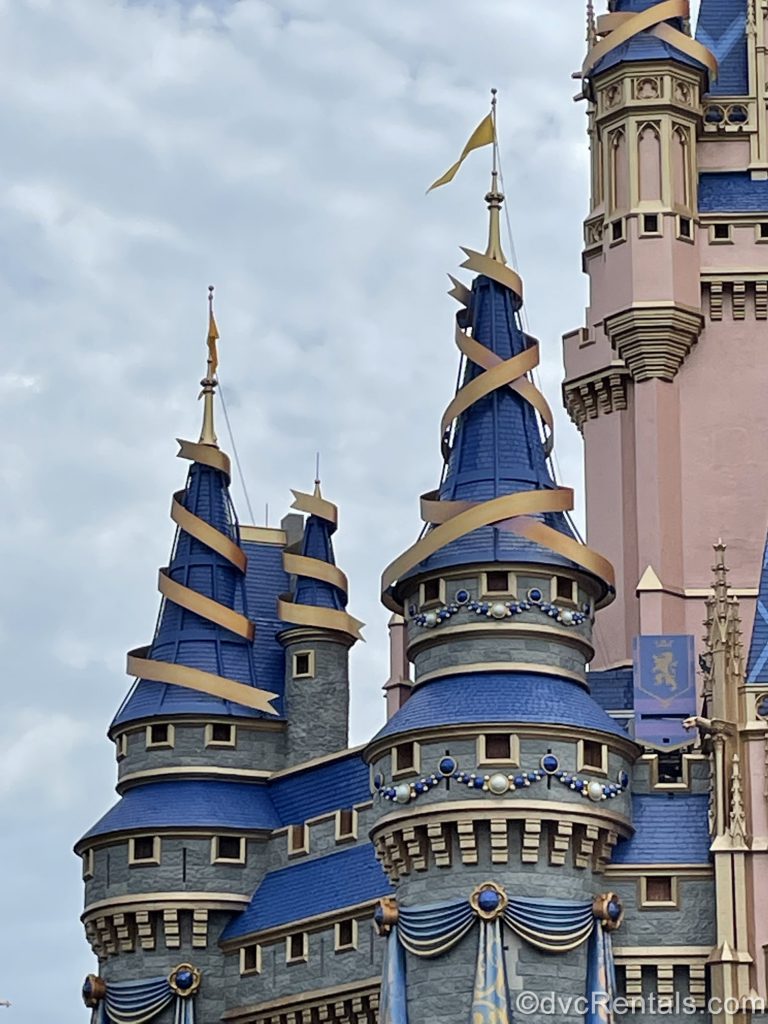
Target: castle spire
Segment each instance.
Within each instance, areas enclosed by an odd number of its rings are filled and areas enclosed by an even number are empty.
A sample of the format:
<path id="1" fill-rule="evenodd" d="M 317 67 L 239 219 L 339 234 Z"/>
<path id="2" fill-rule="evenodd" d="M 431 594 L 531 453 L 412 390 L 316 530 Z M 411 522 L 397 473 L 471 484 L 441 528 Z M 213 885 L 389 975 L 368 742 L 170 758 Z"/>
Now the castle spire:
<path id="1" fill-rule="evenodd" d="M 213 309 L 214 285 L 209 285 L 208 292 L 209 321 L 207 341 L 208 353 L 206 375 L 201 381 L 202 390 L 200 396 L 204 401 L 203 421 L 199 443 L 218 447 L 214 424 L 214 395 L 218 382 L 216 376 L 218 364 L 218 356 L 217 343 L 219 335 Z"/>
<path id="2" fill-rule="evenodd" d="M 500 213 L 504 197 L 499 187 L 498 180 L 498 148 L 496 123 L 497 89 L 492 89 L 491 113 L 493 129 L 491 187 L 485 198 L 489 212 L 489 236 L 488 245 L 485 255 L 490 258 L 506 265 L 506 260 L 501 246 Z"/>

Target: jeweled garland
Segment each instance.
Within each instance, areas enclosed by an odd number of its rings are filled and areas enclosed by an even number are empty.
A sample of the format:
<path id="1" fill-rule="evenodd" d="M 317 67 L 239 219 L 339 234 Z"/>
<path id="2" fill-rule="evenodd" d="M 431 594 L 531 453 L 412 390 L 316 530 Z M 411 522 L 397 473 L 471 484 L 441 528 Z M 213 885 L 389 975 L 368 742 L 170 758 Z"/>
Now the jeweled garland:
<path id="1" fill-rule="evenodd" d="M 500 796 L 508 792 L 525 788 L 550 778 L 594 802 L 614 798 L 624 792 L 629 786 L 629 774 L 623 770 L 619 772 L 616 783 L 584 779 L 576 773 L 561 769 L 558 758 L 553 754 L 546 754 L 541 759 L 539 767 L 528 771 L 518 769 L 510 773 L 498 771 L 487 774 L 478 768 L 472 771 L 461 770 L 456 759 L 448 755 L 440 760 L 436 771 L 414 781 L 388 785 L 383 775 L 379 771 L 373 777 L 373 789 L 382 799 L 406 805 L 443 782 L 447 784 L 451 780 L 470 788 Z"/>

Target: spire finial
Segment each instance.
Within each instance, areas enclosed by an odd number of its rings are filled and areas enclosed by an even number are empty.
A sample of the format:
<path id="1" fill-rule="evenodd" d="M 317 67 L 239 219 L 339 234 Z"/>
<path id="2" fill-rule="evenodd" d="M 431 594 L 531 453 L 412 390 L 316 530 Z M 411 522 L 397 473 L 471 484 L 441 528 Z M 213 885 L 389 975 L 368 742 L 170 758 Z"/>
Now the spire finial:
<path id="1" fill-rule="evenodd" d="M 214 286 L 210 285 L 208 289 L 208 300 L 209 320 L 207 340 L 208 354 L 206 375 L 201 381 L 202 390 L 200 396 L 204 401 L 204 411 L 202 428 L 199 443 L 218 447 L 214 424 L 214 395 L 217 384 L 216 373 L 218 365 L 218 359 L 217 342 L 219 334 L 213 311 Z"/>
<path id="2" fill-rule="evenodd" d="M 317 497 L 321 497 L 320 461 L 320 453 L 318 450 L 316 453 L 315 465 L 314 496 Z"/>
<path id="3" fill-rule="evenodd" d="M 506 261 L 501 244 L 500 219 L 500 212 L 504 197 L 498 186 L 498 150 L 496 124 L 497 88 L 491 88 L 491 115 L 493 126 L 493 149 L 491 187 L 485 197 L 489 212 L 489 238 L 487 250 L 485 255 L 505 265 Z"/>

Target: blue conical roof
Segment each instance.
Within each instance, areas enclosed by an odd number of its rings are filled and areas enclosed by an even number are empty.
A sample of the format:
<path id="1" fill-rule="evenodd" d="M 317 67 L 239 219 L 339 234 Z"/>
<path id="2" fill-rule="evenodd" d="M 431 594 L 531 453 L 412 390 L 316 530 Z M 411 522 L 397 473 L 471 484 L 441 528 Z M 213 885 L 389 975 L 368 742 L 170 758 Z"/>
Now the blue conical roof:
<path id="1" fill-rule="evenodd" d="M 747 683 L 768 683 L 768 540 L 765 546 L 753 627 L 748 658 L 746 679 Z"/>
<path id="2" fill-rule="evenodd" d="M 454 432 L 445 474 L 439 489 L 440 500 L 481 502 L 515 493 L 556 488 L 549 468 L 537 415 L 532 405 L 513 389 L 505 385 L 475 402 L 459 416 Z M 469 307 L 464 315 L 472 328 L 472 338 L 486 347 L 502 361 L 523 353 L 531 341 L 522 329 L 519 297 L 502 283 L 480 274 L 473 283 Z M 576 567 L 570 560 L 514 533 L 497 527 L 482 527 L 444 546 L 402 577 L 458 564 L 519 561 Z M 571 539 L 575 535 L 563 513 L 548 513 L 535 517 Z M 470 383 L 483 370 L 468 360 L 461 387 Z"/>
<path id="3" fill-rule="evenodd" d="M 326 581 L 298 575 L 294 595 L 294 604 L 328 608 L 343 611 L 347 605 L 347 596 L 341 589 Z M 315 515 L 310 515 L 306 521 L 302 545 L 302 555 L 335 566 L 335 559 L 332 540 L 332 536 L 336 528 L 335 524 Z"/>
<path id="4" fill-rule="evenodd" d="M 747 0 L 701 0 L 695 38 L 708 48 L 718 60 L 718 79 L 712 82 L 709 91 L 710 95 L 745 95 L 749 92 L 747 46 Z"/>
<path id="5" fill-rule="evenodd" d="M 162 602 L 154 639 L 145 658 L 199 670 L 250 686 L 257 686 L 252 641 L 176 603 L 167 596 Z M 242 615 L 247 615 L 245 573 L 224 556 L 180 526 L 177 531 L 169 566 L 163 573 L 167 579 Z M 114 719 L 113 726 L 132 720 L 158 714 L 193 714 L 258 716 L 260 712 L 186 687 L 139 678 Z M 185 489 L 175 497 L 183 509 L 235 544 L 239 544 L 238 524 L 229 494 L 228 476 L 220 469 L 194 461 L 190 468 Z"/>

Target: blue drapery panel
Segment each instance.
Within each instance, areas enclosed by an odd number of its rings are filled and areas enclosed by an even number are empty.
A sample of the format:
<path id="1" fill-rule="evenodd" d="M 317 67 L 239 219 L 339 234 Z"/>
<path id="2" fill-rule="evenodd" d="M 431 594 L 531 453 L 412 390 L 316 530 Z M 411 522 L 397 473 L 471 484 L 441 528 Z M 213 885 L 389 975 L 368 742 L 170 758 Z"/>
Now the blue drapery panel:
<path id="1" fill-rule="evenodd" d="M 511 1024 L 512 1020 L 502 940 L 500 918 L 491 921 L 481 920 L 476 972 L 471 1014 L 472 1024 Z"/>
<path id="2" fill-rule="evenodd" d="M 392 927 L 388 939 L 383 972 L 380 1016 L 381 1024 L 408 1024 L 405 951 L 420 958 L 436 957 L 451 950 L 479 921 L 480 927 L 471 1018 L 471 1024 L 512 1024 L 513 1018 L 507 982 L 501 928 L 502 922 L 528 943 L 550 954 L 564 953 L 582 944 L 589 938 L 586 990 L 589 1007 L 584 1024 L 613 1024 L 612 1004 L 615 991 L 614 969 L 610 930 L 596 919 L 592 901 L 576 901 L 518 897 L 509 900 L 497 917 L 479 914 L 470 901 L 462 899 L 424 906 L 399 908 L 397 925 Z"/>
<path id="3" fill-rule="evenodd" d="M 564 952 L 581 944 L 594 929 L 593 902 L 546 899 L 510 898 L 504 913 L 505 924 L 532 945 L 547 952 Z"/>
<path id="4" fill-rule="evenodd" d="M 585 1018 L 585 1024 L 613 1024 L 614 1019 L 613 1006 L 615 995 L 615 967 L 612 952 L 611 932 L 597 923 L 590 939 L 588 958 L 588 967 L 586 993 L 588 1008 Z"/>
<path id="5" fill-rule="evenodd" d="M 146 1024 L 176 1000 L 174 1024 L 194 1024 L 194 1003 L 192 999 L 178 996 L 170 985 L 167 977 L 159 977 L 141 981 L 111 982 L 107 984 L 105 996 L 95 1016 L 99 1024 Z"/>
<path id="6" fill-rule="evenodd" d="M 399 909 L 398 925 L 399 939 L 406 950 L 416 956 L 423 957 L 434 957 L 450 950 L 475 925 L 476 913 L 467 900 L 460 900 L 433 904 L 422 907 L 404 907 Z"/>
<path id="7" fill-rule="evenodd" d="M 406 993 L 405 950 L 400 940 L 398 925 L 392 927 L 386 946 L 382 971 L 382 983 L 379 1012 L 379 1024 L 408 1024 Z"/>

